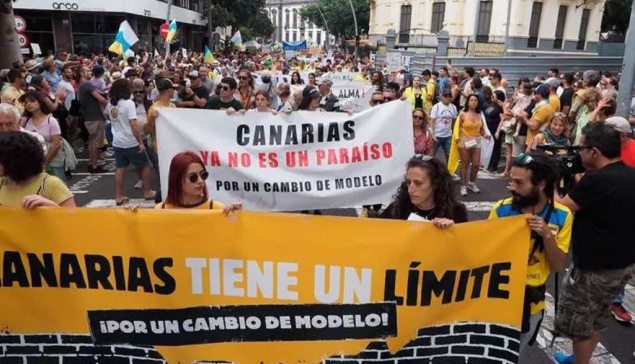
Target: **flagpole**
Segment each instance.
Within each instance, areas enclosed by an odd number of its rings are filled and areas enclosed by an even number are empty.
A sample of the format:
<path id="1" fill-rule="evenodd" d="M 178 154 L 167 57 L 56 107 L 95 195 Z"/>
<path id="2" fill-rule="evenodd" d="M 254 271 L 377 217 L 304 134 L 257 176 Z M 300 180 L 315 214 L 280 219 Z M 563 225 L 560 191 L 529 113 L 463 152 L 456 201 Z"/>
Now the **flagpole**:
<path id="1" fill-rule="evenodd" d="M 171 8 L 173 1 L 174 0 L 168 0 L 167 10 L 166 23 L 169 24 L 170 22 L 170 16 Z M 166 65 L 167 63 L 167 59 L 170 58 L 170 42 L 167 41 L 167 37 L 166 39 Z"/>

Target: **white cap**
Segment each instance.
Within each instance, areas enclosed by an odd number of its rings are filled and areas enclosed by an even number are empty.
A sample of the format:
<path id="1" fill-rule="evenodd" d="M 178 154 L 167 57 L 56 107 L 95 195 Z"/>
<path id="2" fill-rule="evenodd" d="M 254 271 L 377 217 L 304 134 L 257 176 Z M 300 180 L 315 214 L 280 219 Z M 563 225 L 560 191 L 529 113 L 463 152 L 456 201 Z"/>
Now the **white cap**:
<path id="1" fill-rule="evenodd" d="M 628 120 L 622 117 L 618 116 L 614 116 L 606 119 L 605 122 L 606 125 L 611 127 L 615 130 L 621 133 L 630 134 L 632 131 L 631 125 L 629 124 Z"/>

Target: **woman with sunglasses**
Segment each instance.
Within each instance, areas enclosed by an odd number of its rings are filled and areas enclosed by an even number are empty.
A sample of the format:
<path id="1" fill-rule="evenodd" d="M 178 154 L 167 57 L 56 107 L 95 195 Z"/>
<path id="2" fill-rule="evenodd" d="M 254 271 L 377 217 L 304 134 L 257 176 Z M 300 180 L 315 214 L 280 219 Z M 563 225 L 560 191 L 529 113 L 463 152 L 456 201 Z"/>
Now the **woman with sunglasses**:
<path id="1" fill-rule="evenodd" d="M 237 91 L 233 96 L 243 105 L 243 109 L 247 110 L 251 108 L 255 101 L 254 99 L 255 95 L 255 81 L 251 73 L 248 69 L 241 69 L 238 73 L 238 86 Z"/>
<path id="2" fill-rule="evenodd" d="M 186 151 L 178 154 L 173 157 L 170 165 L 166 198 L 164 202 L 156 205 L 154 209 L 179 209 L 222 210 L 226 214 L 235 211 L 242 210 L 242 204 L 230 204 L 226 205 L 208 198 L 208 190 L 205 182 L 210 175 L 205 168 L 202 160 L 198 154 L 190 151 Z"/>
<path id="3" fill-rule="evenodd" d="M 404 220 L 422 220 L 431 221 L 436 227 L 447 228 L 457 223 L 468 222 L 467 210 L 465 206 L 456 200 L 451 176 L 445 164 L 437 159 L 426 155 L 417 155 L 409 160 L 403 182 L 394 196 L 394 200 L 381 214 L 380 218 Z"/>
<path id="4" fill-rule="evenodd" d="M 428 119 L 427 115 L 424 110 L 417 108 L 412 113 L 413 130 L 414 140 L 414 149 L 416 154 L 431 155 L 433 150 L 434 145 L 434 141 L 432 135 L 428 131 Z"/>

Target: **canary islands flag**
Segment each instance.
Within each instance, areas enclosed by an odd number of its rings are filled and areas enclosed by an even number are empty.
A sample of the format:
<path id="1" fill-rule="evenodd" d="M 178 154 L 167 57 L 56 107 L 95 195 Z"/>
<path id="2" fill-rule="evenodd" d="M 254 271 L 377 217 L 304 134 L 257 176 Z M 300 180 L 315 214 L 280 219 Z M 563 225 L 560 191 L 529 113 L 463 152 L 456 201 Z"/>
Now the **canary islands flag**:
<path id="1" fill-rule="evenodd" d="M 239 48 L 239 50 L 243 51 L 243 43 L 241 34 L 239 30 L 238 30 L 231 39 L 235 47 Z"/>
<path id="2" fill-rule="evenodd" d="M 168 34 L 165 41 L 170 42 L 171 42 L 176 35 L 177 29 L 177 25 L 176 20 L 172 20 L 170 24 L 169 23 Z"/>
<path id="3" fill-rule="evenodd" d="M 213 63 L 215 60 L 213 55 L 209 47 L 206 44 L 205 48 L 204 59 L 205 63 Z"/>
<path id="4" fill-rule="evenodd" d="M 130 49 L 133 45 L 139 41 L 137 36 L 127 21 L 123 21 L 120 25 L 119 30 L 116 36 L 114 43 L 109 47 L 109 51 L 118 55 L 122 55 Z"/>

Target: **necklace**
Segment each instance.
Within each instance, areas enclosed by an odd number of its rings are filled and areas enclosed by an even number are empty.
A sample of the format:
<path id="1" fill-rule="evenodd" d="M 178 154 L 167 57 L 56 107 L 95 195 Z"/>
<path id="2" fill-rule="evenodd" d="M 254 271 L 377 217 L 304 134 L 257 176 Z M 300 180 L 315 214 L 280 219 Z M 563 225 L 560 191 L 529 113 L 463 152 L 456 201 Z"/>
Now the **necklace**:
<path id="1" fill-rule="evenodd" d="M 418 214 L 419 215 L 427 220 L 429 220 L 429 217 L 433 215 L 434 214 L 436 210 L 436 206 L 432 206 L 432 208 L 426 211 L 430 211 L 426 214 L 422 214 L 424 210 L 417 207 L 415 207 L 418 211 L 417 210 Z"/>

